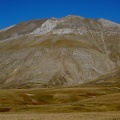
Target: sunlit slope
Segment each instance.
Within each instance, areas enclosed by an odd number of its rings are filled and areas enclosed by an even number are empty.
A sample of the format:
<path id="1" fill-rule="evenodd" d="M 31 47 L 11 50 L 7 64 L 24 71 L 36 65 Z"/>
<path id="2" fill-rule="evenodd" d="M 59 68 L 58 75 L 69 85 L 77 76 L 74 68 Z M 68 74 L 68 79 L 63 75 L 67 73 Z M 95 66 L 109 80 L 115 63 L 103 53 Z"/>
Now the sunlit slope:
<path id="1" fill-rule="evenodd" d="M 98 78 L 103 75 L 107 74 L 113 69 L 117 70 L 120 65 L 120 25 L 107 20 L 101 19 L 86 19 L 81 17 L 75 16 L 69 16 L 59 19 L 52 18 L 47 20 L 41 20 L 26 22 L 12 27 L 6 30 L 0 32 L 1 37 L 0 46 L 0 88 L 26 88 L 37 87 L 66 86 L 77 85 L 83 83 L 87 81 L 91 81 Z M 19 29 L 15 28 L 19 25 Z M 2 37 L 6 35 L 8 37 Z M 35 24 L 35 26 L 32 25 Z"/>

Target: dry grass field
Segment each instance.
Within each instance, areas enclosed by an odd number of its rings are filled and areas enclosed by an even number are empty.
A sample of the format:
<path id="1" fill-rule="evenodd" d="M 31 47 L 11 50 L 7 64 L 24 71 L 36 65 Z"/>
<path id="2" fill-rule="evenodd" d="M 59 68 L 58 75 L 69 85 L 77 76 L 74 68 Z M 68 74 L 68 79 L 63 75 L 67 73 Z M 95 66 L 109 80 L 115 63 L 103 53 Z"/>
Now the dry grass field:
<path id="1" fill-rule="evenodd" d="M 85 113 L 87 112 L 83 113 L 84 112 L 80 113 L 61 113 L 57 114 L 59 113 L 51 114 L 0 114 L 0 120 L 120 120 L 120 112 L 103 112 L 105 113 L 101 112 L 91 112 Z"/>
<path id="2" fill-rule="evenodd" d="M 111 111 L 120 111 L 120 89 L 118 88 L 90 88 L 83 88 L 76 87 L 72 88 L 61 88 L 37 89 L 28 89 L 12 90 L 0 90 L 0 112 L 4 112 L 13 113 L 17 112 L 36 113 L 59 113 L 82 112 L 92 112 Z"/>
<path id="3" fill-rule="evenodd" d="M 53 88 L 47 88 L 25 89 L 1 89 L 0 92 L 0 120 L 69 120 L 120 120 L 120 89 L 119 84 L 120 86 L 120 79 L 119 74 L 116 74 L 109 78 L 106 76 L 101 77 L 101 80 L 97 80 L 78 86 L 71 87 Z"/>
<path id="4" fill-rule="evenodd" d="M 116 88 L 90 88 L 92 87 L 85 88 L 75 87 L 73 88 L 48 88 L 42 89 L 30 89 L 8 90 L 0 90 L 0 120 L 64 120 L 93 120 L 120 120 L 120 89 Z"/>

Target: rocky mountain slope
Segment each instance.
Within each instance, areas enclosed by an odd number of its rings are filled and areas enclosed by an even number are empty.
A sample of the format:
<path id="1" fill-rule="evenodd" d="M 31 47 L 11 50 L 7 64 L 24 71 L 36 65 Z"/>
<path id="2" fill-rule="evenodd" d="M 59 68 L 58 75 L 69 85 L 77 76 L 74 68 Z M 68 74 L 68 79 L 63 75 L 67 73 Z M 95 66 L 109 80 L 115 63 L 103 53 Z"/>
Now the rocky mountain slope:
<path id="1" fill-rule="evenodd" d="M 35 20 L 30 21 L 21 23 L 2 30 L 0 32 L 0 88 L 21 88 L 40 87 L 77 85 L 82 83 L 96 79 L 103 75 L 111 73 L 112 69 L 115 73 L 115 71 L 120 65 L 120 24 L 115 23 L 108 20 L 102 19 L 87 19 L 82 17 L 76 16 L 67 16 L 60 19 L 53 18 L 49 19 Z"/>

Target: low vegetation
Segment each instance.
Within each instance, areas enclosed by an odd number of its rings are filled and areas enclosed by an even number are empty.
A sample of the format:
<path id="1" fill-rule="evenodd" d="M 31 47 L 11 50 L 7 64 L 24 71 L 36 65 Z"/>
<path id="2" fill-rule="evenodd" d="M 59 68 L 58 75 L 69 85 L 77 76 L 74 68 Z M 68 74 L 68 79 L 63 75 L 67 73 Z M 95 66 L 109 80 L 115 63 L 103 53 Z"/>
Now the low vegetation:
<path id="1" fill-rule="evenodd" d="M 64 113 L 73 112 L 89 112 L 94 111 L 92 112 L 101 111 L 120 111 L 120 89 L 114 88 L 89 88 L 81 88 L 75 87 L 73 88 L 54 88 L 36 89 L 22 90 L 24 89 L 18 90 L 0 90 L 0 112 L 24 112 L 51 113 L 57 113 L 66 112 Z"/>

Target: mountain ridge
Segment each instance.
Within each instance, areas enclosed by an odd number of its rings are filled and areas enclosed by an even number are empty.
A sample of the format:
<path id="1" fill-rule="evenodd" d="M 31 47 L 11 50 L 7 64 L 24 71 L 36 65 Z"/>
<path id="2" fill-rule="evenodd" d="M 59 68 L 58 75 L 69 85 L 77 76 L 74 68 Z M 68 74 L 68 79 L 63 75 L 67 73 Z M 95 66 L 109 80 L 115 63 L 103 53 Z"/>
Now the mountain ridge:
<path id="1" fill-rule="evenodd" d="M 64 86 L 75 85 L 83 83 L 88 80 L 90 81 L 96 79 L 101 76 L 108 73 L 113 69 L 115 69 L 120 66 L 120 25 L 116 23 L 107 20 L 101 19 L 90 19 L 77 16 L 70 15 L 59 19 L 55 18 L 38 20 L 34 20 L 18 24 L 4 31 L 0 31 L 0 67 L 1 71 L 0 72 L 0 88 L 25 88 L 34 87 L 57 86 Z"/>

